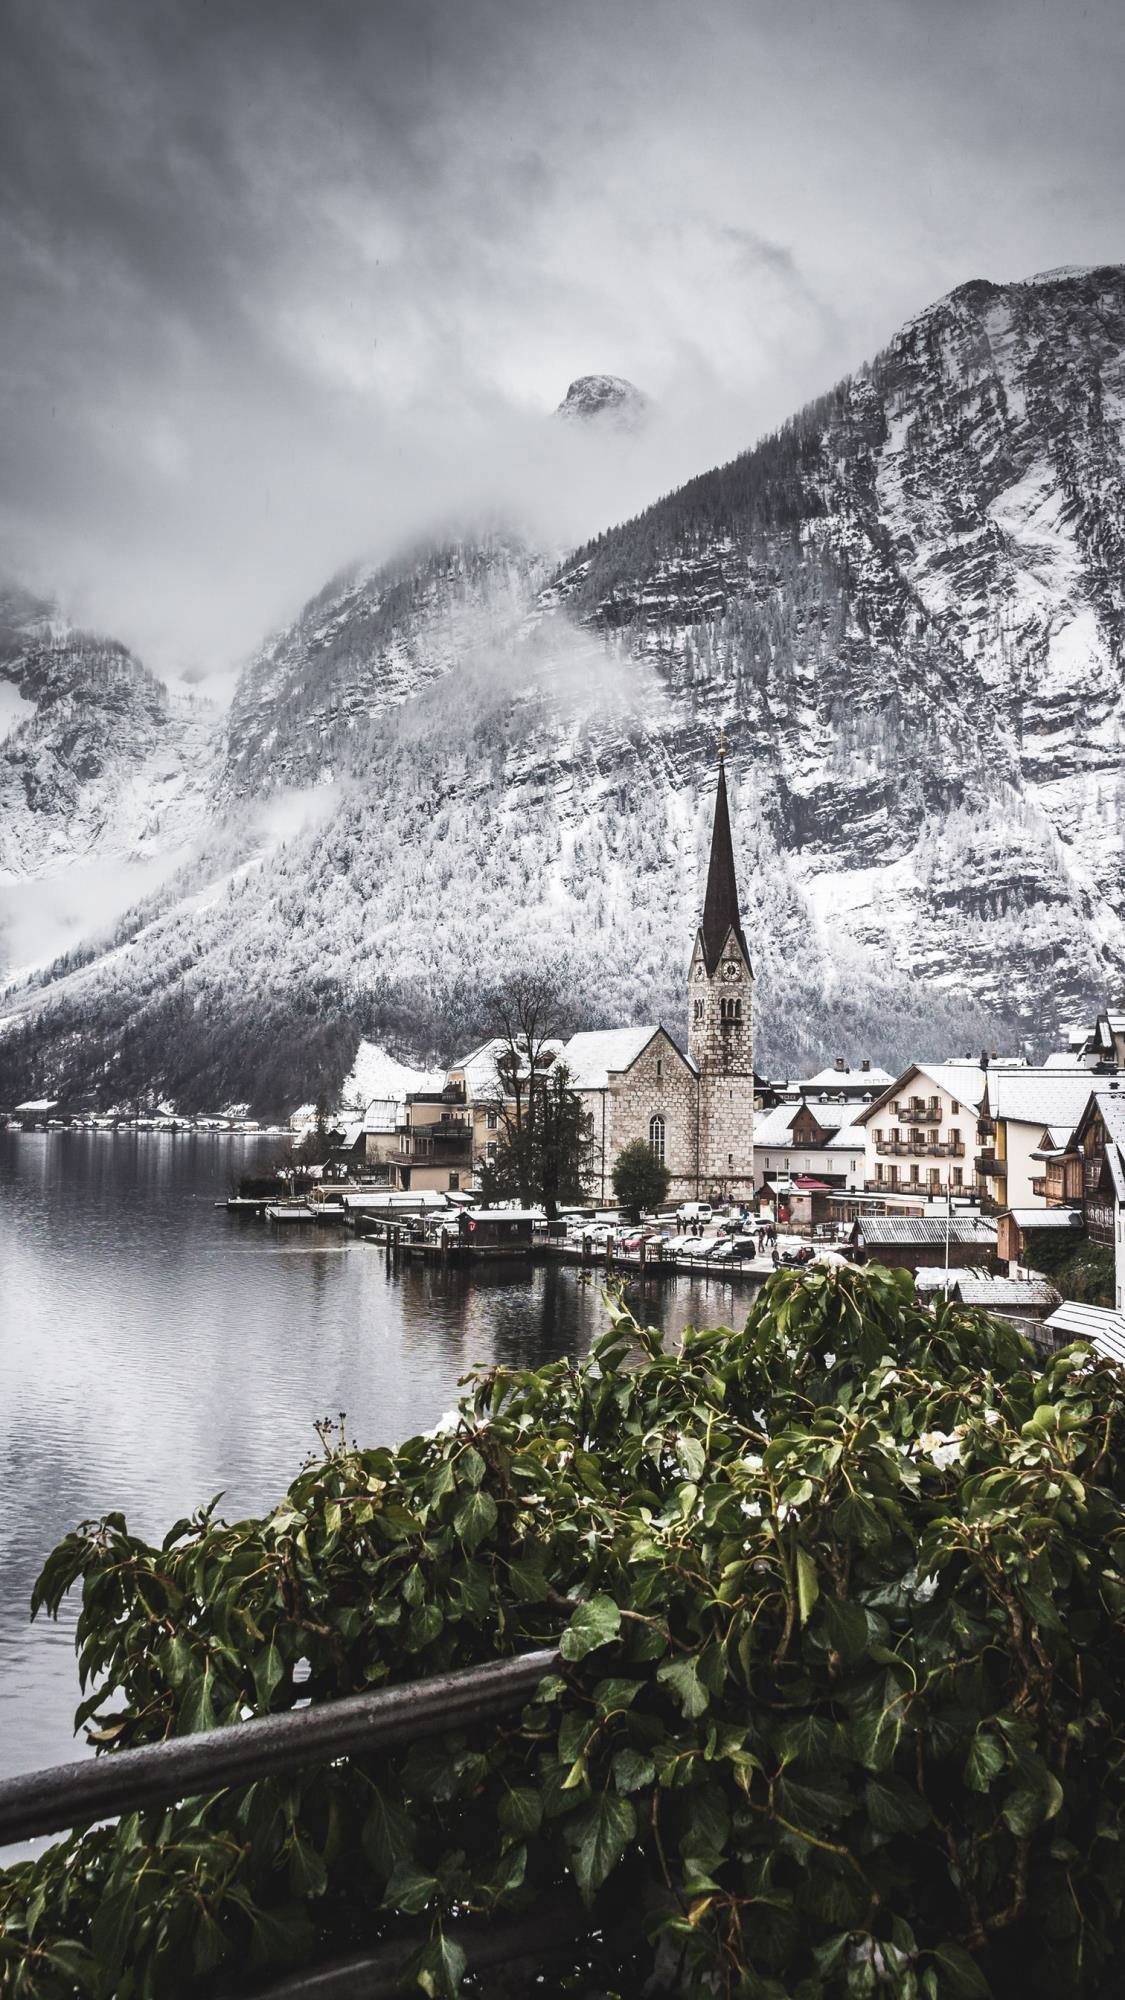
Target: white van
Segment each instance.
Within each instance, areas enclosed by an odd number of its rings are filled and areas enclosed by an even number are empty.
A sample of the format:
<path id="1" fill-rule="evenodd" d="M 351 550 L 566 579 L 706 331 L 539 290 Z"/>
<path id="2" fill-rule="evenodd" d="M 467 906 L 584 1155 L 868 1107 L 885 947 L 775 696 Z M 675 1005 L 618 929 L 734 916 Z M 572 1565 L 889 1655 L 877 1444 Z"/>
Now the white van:
<path id="1" fill-rule="evenodd" d="M 698 1221 L 703 1222 L 708 1222 L 712 1220 L 713 1210 L 711 1204 L 706 1202 L 688 1202 L 681 1205 L 677 1212 L 677 1217 L 681 1224 Z"/>

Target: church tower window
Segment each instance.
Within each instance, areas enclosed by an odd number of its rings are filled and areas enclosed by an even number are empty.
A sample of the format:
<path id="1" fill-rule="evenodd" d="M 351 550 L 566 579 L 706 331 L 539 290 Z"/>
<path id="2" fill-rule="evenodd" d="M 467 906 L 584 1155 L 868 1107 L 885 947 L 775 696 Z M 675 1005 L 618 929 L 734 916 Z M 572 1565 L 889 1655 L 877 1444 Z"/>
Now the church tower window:
<path id="1" fill-rule="evenodd" d="M 649 1126 L 649 1144 L 654 1157 L 659 1163 L 663 1164 L 665 1159 L 665 1122 L 663 1117 L 655 1113 L 650 1119 Z"/>

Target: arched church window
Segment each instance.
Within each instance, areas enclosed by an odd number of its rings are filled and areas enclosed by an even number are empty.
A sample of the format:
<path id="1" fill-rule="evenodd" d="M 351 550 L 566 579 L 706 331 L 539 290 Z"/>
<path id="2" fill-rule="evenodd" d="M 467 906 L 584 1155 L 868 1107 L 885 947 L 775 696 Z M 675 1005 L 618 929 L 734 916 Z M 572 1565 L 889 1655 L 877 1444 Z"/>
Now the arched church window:
<path id="1" fill-rule="evenodd" d="M 663 1165 L 665 1158 L 665 1122 L 663 1117 L 657 1114 L 650 1117 L 649 1132 L 649 1144 L 655 1159 Z"/>
<path id="2" fill-rule="evenodd" d="M 725 1023 L 733 1023 L 740 1022 L 742 1017 L 742 1004 L 741 999 L 724 997 L 721 1001 L 721 1021 Z"/>
<path id="3" fill-rule="evenodd" d="M 704 1018 L 704 1003 L 702 999 L 696 999 L 694 1003 L 694 1019 L 698 1022 Z"/>

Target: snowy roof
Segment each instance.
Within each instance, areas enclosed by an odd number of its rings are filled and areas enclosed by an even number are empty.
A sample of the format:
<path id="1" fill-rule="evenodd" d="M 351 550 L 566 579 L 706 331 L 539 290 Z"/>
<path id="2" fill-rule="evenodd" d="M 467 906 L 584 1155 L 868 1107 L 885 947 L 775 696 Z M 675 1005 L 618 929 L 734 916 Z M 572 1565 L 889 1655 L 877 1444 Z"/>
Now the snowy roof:
<path id="1" fill-rule="evenodd" d="M 828 1149 L 853 1150 L 863 1150 L 865 1143 L 865 1132 L 861 1126 L 850 1124 L 842 1127 L 834 1133 L 828 1143 Z"/>
<path id="2" fill-rule="evenodd" d="M 1073 1051 L 1051 1052 L 1045 1057 L 1043 1067 L 1049 1070 L 1060 1070 L 1073 1071 L 1077 1063 L 1077 1059 Z"/>
<path id="3" fill-rule="evenodd" d="M 1125 1313 L 1067 1300 L 1045 1320 L 1045 1325 L 1055 1333 L 1086 1341 L 1103 1357 L 1125 1366 Z"/>
<path id="4" fill-rule="evenodd" d="M 856 1229 L 863 1232 L 868 1247 L 880 1245 L 944 1245 L 948 1229 L 948 1241 L 994 1247 L 996 1242 L 996 1226 L 989 1220 L 976 1216 L 953 1215 L 948 1218 L 865 1216 L 856 1223 Z"/>
<path id="5" fill-rule="evenodd" d="M 796 1087 L 803 1092 L 825 1091 L 858 1085 L 871 1089 L 873 1093 L 881 1090 L 895 1081 L 889 1072 L 877 1067 L 865 1069 L 846 1067 L 842 1069 L 830 1065 L 809 1078 L 800 1081 Z"/>
<path id="6" fill-rule="evenodd" d="M 495 1095 L 499 1088 L 497 1061 L 508 1054 L 509 1044 L 505 1037 L 497 1036 L 487 1040 L 451 1066 L 449 1075 L 464 1076 L 467 1096 L 471 1099 L 486 1095 Z M 557 1058 L 565 1045 L 560 1039 L 545 1039 L 534 1044 L 537 1051 L 537 1066 L 545 1067 L 547 1061 Z M 530 1067 L 525 1054 L 522 1065 L 525 1072 Z"/>
<path id="7" fill-rule="evenodd" d="M 1020 1279 L 958 1272 L 951 1282 L 951 1287 L 963 1304 L 985 1307 L 1053 1307 L 1061 1302 L 1062 1294 L 1044 1278 Z"/>
<path id="8" fill-rule="evenodd" d="M 1021 1231 L 1036 1230 L 1063 1230 L 1085 1227 L 1082 1210 L 1056 1207 L 1012 1209 L 1005 1211 Z"/>
<path id="9" fill-rule="evenodd" d="M 944 1290 L 950 1276 L 943 1265 L 919 1265 L 914 1274 L 915 1290 L 921 1295 L 940 1290 Z M 957 1276 L 959 1280 L 966 1277 L 976 1277 L 985 1278 L 989 1275 L 983 1267 L 957 1267 Z"/>
<path id="10" fill-rule="evenodd" d="M 572 1085 L 577 1089 L 606 1089 L 610 1076 L 628 1069 L 660 1031 L 660 1023 L 634 1027 L 581 1032 L 572 1036 L 562 1049 L 560 1058 L 569 1071 Z M 688 1067 L 694 1067 L 685 1056 Z"/>
<path id="11" fill-rule="evenodd" d="M 814 1101 L 807 1104 L 807 1109 L 820 1126 L 832 1135 L 825 1143 L 829 1146 L 843 1145 L 863 1149 L 865 1134 L 850 1122 L 855 1116 L 856 1104 L 821 1104 Z M 754 1120 L 754 1147 L 782 1146 L 790 1142 L 792 1125 L 806 1100 L 799 1100 L 778 1105 Z M 851 1134 L 846 1139 L 842 1133 Z"/>
<path id="12" fill-rule="evenodd" d="M 463 1209 L 462 1213 L 474 1228 L 478 1222 L 510 1222 L 514 1223 L 531 1222 L 540 1222 L 544 1220 L 544 1210 L 540 1208 L 530 1209 L 494 1208 L 472 1207 Z"/>
<path id="13" fill-rule="evenodd" d="M 915 1077 L 924 1078 L 937 1089 L 945 1092 L 960 1105 L 976 1113 L 980 1105 L 985 1085 L 985 1075 L 977 1065 L 917 1063 L 908 1068 L 883 1091 L 873 1104 L 864 1107 L 858 1114 L 859 1123 L 865 1124 L 890 1101 L 904 1093 Z"/>
<path id="14" fill-rule="evenodd" d="M 367 1104 L 363 1120 L 363 1127 L 365 1131 L 376 1133 L 392 1131 L 396 1129 L 402 1106 L 400 1100 L 393 1098 L 373 1099 Z"/>
<path id="15" fill-rule="evenodd" d="M 1076 1067 L 1068 1073 L 1060 1068 L 989 1071 L 987 1077 L 987 1109 L 992 1117 L 1037 1125 L 1041 1128 L 1066 1126 L 1073 1131 L 1089 1099 L 1092 1087 L 1090 1072 L 1083 1067 Z"/>
<path id="16" fill-rule="evenodd" d="M 754 1147 L 782 1146 L 789 1143 L 792 1124 L 801 1106 L 797 1103 L 776 1106 L 763 1116 L 754 1120 Z"/>
<path id="17" fill-rule="evenodd" d="M 16 1105 L 15 1110 L 19 1112 L 31 1113 L 44 1112 L 56 1108 L 58 1100 L 39 1099 L 41 1100 L 28 1100 Z"/>
<path id="18" fill-rule="evenodd" d="M 1093 1092 L 1097 1107 L 1108 1136 L 1117 1146 L 1125 1147 L 1125 1092 L 1100 1089 Z"/>

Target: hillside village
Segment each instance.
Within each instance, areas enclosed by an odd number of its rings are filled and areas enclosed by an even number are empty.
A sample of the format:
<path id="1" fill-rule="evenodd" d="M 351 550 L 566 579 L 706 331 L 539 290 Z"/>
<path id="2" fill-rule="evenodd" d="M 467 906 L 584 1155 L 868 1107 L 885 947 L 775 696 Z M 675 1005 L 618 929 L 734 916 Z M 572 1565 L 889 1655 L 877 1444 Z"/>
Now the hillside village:
<path id="1" fill-rule="evenodd" d="M 753 970 L 739 906 L 723 755 L 721 749 L 703 914 L 688 959 L 685 1036 L 661 1021 L 540 1039 L 521 1056 L 526 1074 L 561 1072 L 581 1105 L 589 1138 L 584 1193 L 600 1209 L 615 1206 L 613 1165 L 625 1147 L 642 1140 L 669 1172 L 668 1202 L 701 1204 L 847 1247 L 848 1253 L 913 1271 L 922 1293 L 944 1289 L 1035 1325 L 1049 1319 L 1055 1337 L 1078 1331 L 1125 1340 L 1125 1012 L 1107 1011 L 1064 1032 L 1064 1046 L 1039 1063 L 993 1051 L 912 1062 L 895 1077 L 862 1058 L 854 1067 L 842 1056 L 803 1079 L 770 1080 L 753 1066 Z M 372 1046 L 360 1051 L 334 1137 L 336 1170 L 376 1179 L 398 1194 L 468 1200 L 494 1163 L 511 1106 L 511 1043 L 502 1036 L 486 1040 L 444 1071 L 414 1078 Z"/>
<path id="2" fill-rule="evenodd" d="M 1061 1033 L 1062 1046 L 1039 1064 L 995 1050 L 918 1059 L 894 1076 L 865 1059 L 837 1058 L 803 1078 L 770 1079 L 754 1067 L 754 975 L 736 879 L 724 746 L 721 738 L 709 858 L 700 920 L 687 957 L 685 1028 L 659 1020 L 553 1036 L 544 1032 L 492 1036 L 443 1069 L 422 1073 L 364 1042 L 331 1118 L 307 1105 L 290 1120 L 292 1137 L 307 1141 L 318 1126 L 330 1163 L 326 1185 L 383 1187 L 404 1208 L 485 1198 L 515 1101 L 552 1076 L 579 1105 L 585 1138 L 581 1192 L 593 1210 L 616 1211 L 614 1169 L 624 1149 L 641 1142 L 667 1171 L 670 1210 L 692 1203 L 845 1249 L 846 1254 L 912 1270 L 922 1293 L 943 1288 L 1036 1326 L 1048 1319 L 1056 1334 L 1094 1331 L 1125 1344 L 1125 1013 L 1108 1010 Z M 33 1099 L 8 1114 L 12 1126 L 65 1126 L 64 1107 Z M 238 1106 L 203 1124 L 256 1129 Z M 140 1123 L 175 1129 L 183 1123 L 169 1107 Z"/>

